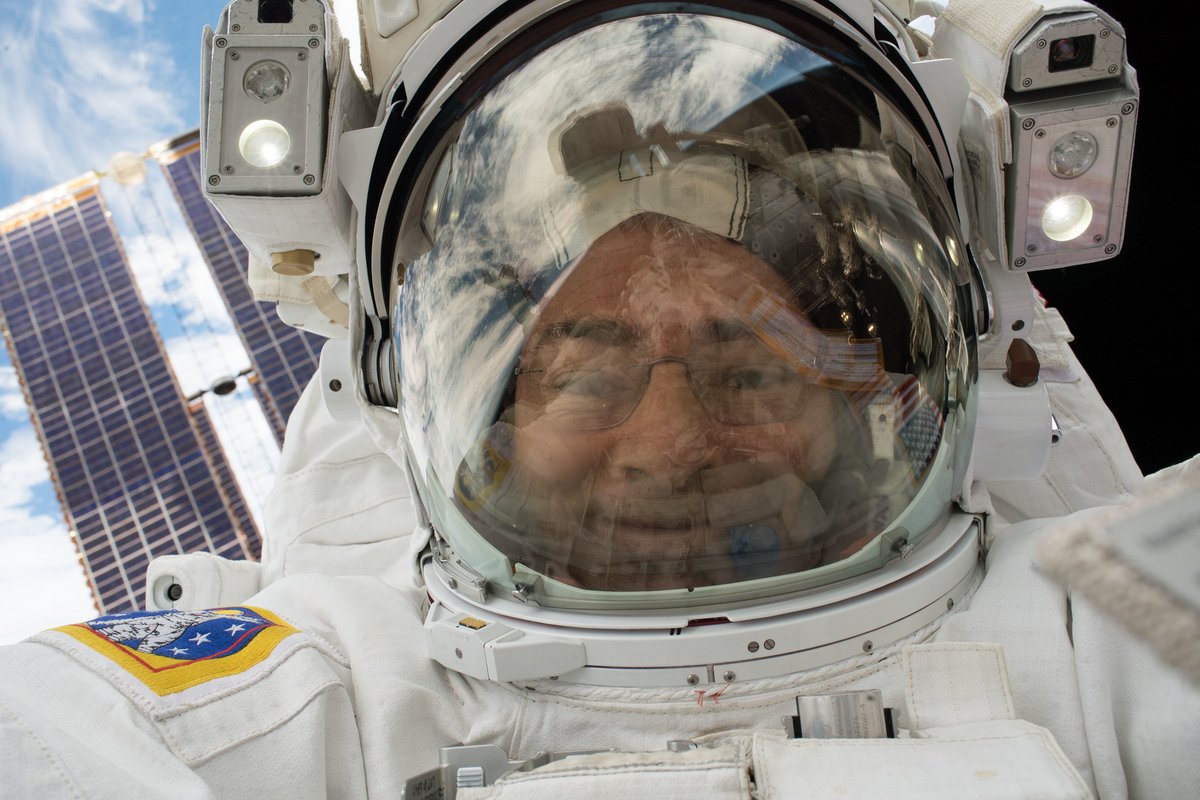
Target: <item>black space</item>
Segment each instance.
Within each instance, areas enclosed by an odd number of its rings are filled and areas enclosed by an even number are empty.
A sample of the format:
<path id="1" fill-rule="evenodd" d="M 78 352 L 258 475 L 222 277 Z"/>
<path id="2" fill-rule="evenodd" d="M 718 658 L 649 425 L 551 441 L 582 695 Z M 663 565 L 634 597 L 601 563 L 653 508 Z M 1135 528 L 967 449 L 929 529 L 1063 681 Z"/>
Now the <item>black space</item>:
<path id="1" fill-rule="evenodd" d="M 1120 255 L 1107 261 L 1031 274 L 1032 281 L 1052 305 L 1060 310 L 1075 335 L 1073 347 L 1118 420 L 1144 473 L 1150 473 L 1200 453 L 1200 436 L 1195 387 L 1200 359 L 1194 333 L 1200 284 L 1196 234 L 1200 229 L 1195 191 L 1197 142 L 1200 127 L 1186 120 L 1200 103 L 1196 74 L 1200 51 L 1183 32 L 1186 20 L 1157 3 L 1103 0 L 1097 3 L 1125 26 L 1130 63 L 1137 70 L 1141 99 L 1124 244 Z"/>

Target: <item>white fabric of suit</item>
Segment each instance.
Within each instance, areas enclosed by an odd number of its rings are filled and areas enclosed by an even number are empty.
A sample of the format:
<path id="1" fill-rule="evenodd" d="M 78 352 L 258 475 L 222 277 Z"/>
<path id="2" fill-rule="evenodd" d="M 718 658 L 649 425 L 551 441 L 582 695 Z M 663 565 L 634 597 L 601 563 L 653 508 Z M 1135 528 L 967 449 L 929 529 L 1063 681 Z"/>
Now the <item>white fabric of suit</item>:
<path id="1" fill-rule="evenodd" d="M 307 392 L 292 418 L 277 487 L 269 504 L 260 591 L 252 598 L 220 598 L 270 611 L 299 630 L 250 669 L 161 696 L 68 637 L 50 631 L 0 652 L 0 797 L 226 798 L 397 797 L 405 780 L 438 764 L 438 748 L 455 743 L 497 743 L 515 760 L 543 751 L 614 750 L 628 754 L 569 759 L 462 797 L 750 797 L 811 797 L 814 785 L 847 796 L 939 796 L 1019 797 L 1072 796 L 1167 798 L 1191 796 L 1200 781 L 1200 691 L 1162 663 L 1131 634 L 1039 574 L 1033 564 L 1037 538 L 1070 516 L 1137 495 L 1143 480 L 1111 415 L 1066 345 L 1070 335 L 1055 313 L 1043 312 L 1035 332 L 1064 438 L 1041 481 L 976 488 L 971 503 L 992 509 L 986 578 L 970 600 L 906 641 L 809 672 L 706 690 L 612 689 L 539 681 L 527 685 L 493 684 L 448 671 L 426 658 L 421 615 L 424 593 L 412 581 L 407 535 L 416 522 L 402 473 L 385 451 L 396 447 L 327 417 L 315 392 Z M 940 756 L 920 766 L 921 792 L 903 782 L 924 761 L 911 750 L 785 742 L 777 732 L 796 695 L 878 687 L 912 739 L 943 739 L 964 758 L 1014 759 L 974 773 L 973 784 L 939 772 Z M 1003 653 L 1012 712 L 981 715 L 953 704 L 979 696 L 977 660 L 998 651 Z M 1049 795 L 1026 783 L 1027 746 L 1073 765 L 1054 774 L 1065 793 Z M 667 741 L 692 738 L 708 746 L 687 753 L 666 754 Z M 945 669 L 913 673 L 912 660 L 936 658 Z M 846 764 L 863 764 L 862 775 L 849 775 Z M 819 782 L 846 776 L 846 785 Z"/>

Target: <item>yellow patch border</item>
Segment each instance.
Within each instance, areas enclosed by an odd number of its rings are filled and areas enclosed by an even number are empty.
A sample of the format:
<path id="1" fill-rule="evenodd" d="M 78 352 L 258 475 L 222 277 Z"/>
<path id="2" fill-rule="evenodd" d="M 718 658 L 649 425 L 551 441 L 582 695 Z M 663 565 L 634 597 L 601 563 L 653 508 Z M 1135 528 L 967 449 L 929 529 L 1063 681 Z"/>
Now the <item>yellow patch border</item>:
<path id="1" fill-rule="evenodd" d="M 193 660 L 183 661 L 153 654 L 140 653 L 124 645 L 112 641 L 85 623 L 79 623 L 52 629 L 67 635 L 103 656 L 108 658 L 138 679 L 158 696 L 173 694 L 209 681 L 242 673 L 265 659 L 281 641 L 300 631 L 267 610 L 251 606 L 239 606 L 266 619 L 272 625 L 254 632 L 253 639 L 237 652 L 227 656 L 217 654 Z M 224 609 L 211 609 L 214 613 L 233 612 L 234 608 Z"/>

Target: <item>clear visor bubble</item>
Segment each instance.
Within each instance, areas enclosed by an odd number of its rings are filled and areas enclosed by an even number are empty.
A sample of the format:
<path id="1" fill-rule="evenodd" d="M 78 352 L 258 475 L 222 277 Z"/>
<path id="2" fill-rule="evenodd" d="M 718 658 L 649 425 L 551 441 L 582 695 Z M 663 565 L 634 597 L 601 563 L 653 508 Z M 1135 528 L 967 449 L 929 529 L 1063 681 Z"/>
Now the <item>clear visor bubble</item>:
<path id="1" fill-rule="evenodd" d="M 934 468 L 946 425 L 949 374 L 969 375 L 963 348 L 949 345 L 960 319 L 960 251 L 942 181 L 928 151 L 901 151 L 920 139 L 883 96 L 815 50 L 748 23 L 700 15 L 650 14 L 596 24 L 510 65 L 501 81 L 443 104 L 401 224 L 396 254 L 407 275 L 393 297 L 405 434 L 438 531 L 465 562 L 500 586 L 521 582 L 547 606 L 642 607 L 658 592 L 692 601 L 793 591 L 878 567 L 896 555 L 881 537 L 906 513 L 922 531 L 950 506 L 943 473 Z M 937 500 L 906 511 L 931 480 Z"/>

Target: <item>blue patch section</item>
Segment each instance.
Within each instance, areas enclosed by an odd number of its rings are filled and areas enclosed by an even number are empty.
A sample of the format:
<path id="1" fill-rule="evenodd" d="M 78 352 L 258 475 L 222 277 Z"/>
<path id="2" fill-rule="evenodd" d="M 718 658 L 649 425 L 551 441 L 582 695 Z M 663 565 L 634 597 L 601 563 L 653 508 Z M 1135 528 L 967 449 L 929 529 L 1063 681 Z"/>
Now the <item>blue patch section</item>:
<path id="1" fill-rule="evenodd" d="M 781 541 L 779 535 L 772 526 L 760 523 L 747 523 L 730 529 L 730 549 L 731 559 L 739 576 L 743 581 L 772 575 L 777 567 L 781 550 Z"/>
<path id="2" fill-rule="evenodd" d="M 190 661 L 226 657 L 237 653 L 252 641 L 259 632 L 276 624 L 244 606 L 234 608 L 199 611 L 156 611 L 132 612 L 101 617 L 86 623 L 88 627 L 115 643 L 137 652 L 183 661 Z"/>

